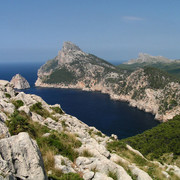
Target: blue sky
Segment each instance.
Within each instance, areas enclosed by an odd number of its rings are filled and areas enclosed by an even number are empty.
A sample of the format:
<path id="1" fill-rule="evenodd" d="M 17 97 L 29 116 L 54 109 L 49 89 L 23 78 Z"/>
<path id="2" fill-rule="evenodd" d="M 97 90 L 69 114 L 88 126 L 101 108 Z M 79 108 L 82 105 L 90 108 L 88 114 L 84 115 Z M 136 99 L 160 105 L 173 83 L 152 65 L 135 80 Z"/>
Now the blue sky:
<path id="1" fill-rule="evenodd" d="M 39 61 L 44 62 L 56 56 L 64 41 L 71 41 L 79 46 L 83 51 L 94 54 L 111 62 L 113 61 L 120 62 L 137 57 L 139 52 L 143 52 L 153 55 L 161 55 L 173 59 L 180 59 L 180 0 L 28 0 L 0 0 L 0 61 Z"/>

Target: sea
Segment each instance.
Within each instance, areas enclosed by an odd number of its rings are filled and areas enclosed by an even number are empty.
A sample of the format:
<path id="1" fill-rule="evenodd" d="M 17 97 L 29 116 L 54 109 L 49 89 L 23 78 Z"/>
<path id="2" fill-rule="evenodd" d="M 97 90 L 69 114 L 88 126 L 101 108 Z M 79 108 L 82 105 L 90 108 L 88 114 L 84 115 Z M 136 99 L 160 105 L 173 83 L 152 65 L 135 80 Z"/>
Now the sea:
<path id="1" fill-rule="evenodd" d="M 34 84 L 37 78 L 37 72 L 40 67 L 43 63 L 37 62 L 15 62 L 11 63 L 7 62 L 0 62 L 0 79 L 2 79 L 10 81 L 13 76 L 18 73 L 27 79 L 30 84 L 31 88 L 22 91 L 31 94 L 35 94 L 42 97 L 48 104 L 60 104 L 63 110 L 67 113 L 77 118 L 90 126 L 94 126 L 105 134 L 109 136 L 112 134 L 116 134 L 119 139 L 130 137 L 136 135 L 154 127 L 160 123 L 154 119 L 154 115 L 145 112 L 136 108 L 129 106 L 127 102 L 123 102 L 110 99 L 109 95 L 98 92 L 90 92 L 74 89 L 47 88 L 35 87 Z"/>

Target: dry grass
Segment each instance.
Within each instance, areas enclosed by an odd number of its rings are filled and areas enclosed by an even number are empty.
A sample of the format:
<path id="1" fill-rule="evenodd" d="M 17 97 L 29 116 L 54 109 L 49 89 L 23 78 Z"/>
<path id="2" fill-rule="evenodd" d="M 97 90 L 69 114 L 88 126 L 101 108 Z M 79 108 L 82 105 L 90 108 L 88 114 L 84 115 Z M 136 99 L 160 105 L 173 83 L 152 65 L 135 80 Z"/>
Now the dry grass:
<path id="1" fill-rule="evenodd" d="M 93 154 L 86 149 L 85 148 L 81 154 L 82 156 L 87 157 L 93 157 Z"/>

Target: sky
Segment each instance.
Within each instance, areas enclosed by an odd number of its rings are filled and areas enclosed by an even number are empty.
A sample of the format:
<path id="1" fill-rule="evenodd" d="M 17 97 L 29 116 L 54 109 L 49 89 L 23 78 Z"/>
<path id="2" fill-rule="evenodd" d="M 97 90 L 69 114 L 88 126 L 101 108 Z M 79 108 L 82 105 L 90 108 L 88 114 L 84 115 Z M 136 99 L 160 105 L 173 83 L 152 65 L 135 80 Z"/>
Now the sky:
<path id="1" fill-rule="evenodd" d="M 155 56 L 160 55 L 172 59 L 180 59 L 180 0 L 28 0 L 0 0 L 0 62 L 12 62 L 23 61 L 44 62 L 55 57 L 61 48 L 64 41 L 70 41 L 79 46 L 85 52 L 93 54 L 110 62 L 120 63 L 137 57 L 140 52 L 147 53 Z"/>

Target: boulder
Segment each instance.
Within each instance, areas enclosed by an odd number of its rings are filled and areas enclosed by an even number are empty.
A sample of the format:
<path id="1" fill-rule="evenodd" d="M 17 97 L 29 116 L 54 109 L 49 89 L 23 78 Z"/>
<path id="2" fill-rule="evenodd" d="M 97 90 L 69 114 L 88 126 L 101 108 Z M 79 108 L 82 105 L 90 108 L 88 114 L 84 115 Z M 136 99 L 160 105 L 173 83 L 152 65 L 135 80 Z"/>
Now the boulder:
<path id="1" fill-rule="evenodd" d="M 24 179 L 33 180 L 37 179 L 40 180 L 47 180 L 47 177 L 45 172 L 44 169 L 43 161 L 38 147 L 35 141 L 31 139 L 27 133 L 22 132 L 17 135 L 8 138 L 2 139 L 0 141 L 0 173 L 4 175 L 12 175 L 18 179 L 21 179 L 26 180 Z"/>

